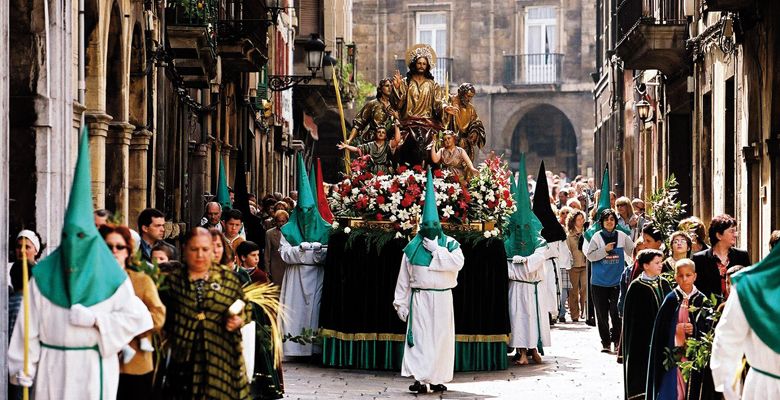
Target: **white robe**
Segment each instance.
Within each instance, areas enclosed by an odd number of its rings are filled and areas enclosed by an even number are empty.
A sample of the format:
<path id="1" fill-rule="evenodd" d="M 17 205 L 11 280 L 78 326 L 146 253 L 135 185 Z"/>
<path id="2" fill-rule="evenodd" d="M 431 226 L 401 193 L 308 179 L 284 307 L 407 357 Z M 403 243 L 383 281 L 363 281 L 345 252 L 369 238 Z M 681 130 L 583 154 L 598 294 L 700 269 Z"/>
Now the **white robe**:
<path id="1" fill-rule="evenodd" d="M 29 375 L 34 378 L 34 392 L 36 400 L 51 399 L 116 399 L 119 375 L 119 361 L 116 353 L 136 336 L 152 328 L 152 320 L 147 308 L 134 293 L 131 282 L 128 278 L 110 298 L 87 308 L 95 313 L 98 328 L 76 326 L 69 323 L 69 310 L 54 304 L 40 293 L 33 278 L 30 282 Z M 24 319 L 21 312 L 15 324 L 8 352 L 9 375 L 12 383 L 17 384 L 15 377 L 18 371 L 23 371 L 23 333 Z M 49 346 L 88 348 L 65 350 L 43 347 L 42 342 Z M 98 345 L 99 351 L 89 348 Z"/>
<path id="2" fill-rule="evenodd" d="M 780 376 L 780 355 L 764 344 L 749 326 L 740 303 L 736 287 L 732 286 L 730 295 L 721 318 L 716 328 L 710 364 L 716 391 L 723 392 L 726 400 L 741 399 L 733 386 L 738 369 L 741 367 L 742 354 L 746 356 L 747 362 L 753 367 Z M 765 399 L 780 399 L 780 380 L 760 373 L 751 368 L 747 375 L 742 393 L 742 400 Z"/>
<path id="3" fill-rule="evenodd" d="M 509 306 L 511 333 L 509 348 L 537 348 L 540 330 L 543 347 L 551 344 L 549 320 L 543 298 L 543 294 L 545 275 L 544 266 L 547 247 L 541 247 L 536 249 L 534 253 L 528 257 L 526 264 L 514 264 L 508 260 L 509 292 Z M 535 293 L 535 285 L 519 281 L 532 282 L 541 282 L 537 284 L 538 297 Z M 537 297 L 539 302 L 537 309 Z"/>
<path id="4" fill-rule="evenodd" d="M 571 254 L 565 241 L 557 241 L 548 244 L 548 249 L 544 266 L 544 271 L 545 275 L 543 284 L 544 294 L 543 298 L 544 310 L 552 314 L 553 318 L 557 319 L 558 315 L 560 302 L 559 289 L 562 282 L 561 268 L 569 269 L 571 262 Z"/>
<path id="5" fill-rule="evenodd" d="M 283 261 L 289 265 L 286 269 L 281 290 L 280 301 L 285 314 L 285 318 L 280 318 L 281 333 L 297 336 L 305 329 L 310 329 L 316 332 L 319 328 L 319 315 L 323 285 L 324 271 L 322 264 L 325 259 L 327 249 L 324 247 L 317 251 L 311 250 L 300 251 L 300 246 L 292 246 L 281 234 L 279 251 Z M 288 341 L 283 344 L 283 356 L 310 356 L 321 351 L 320 347 L 312 344 L 303 345 Z"/>
<path id="6" fill-rule="evenodd" d="M 433 254 L 433 259 L 429 267 L 411 265 L 404 253 L 398 276 L 393 305 L 401 319 L 407 322 L 407 331 L 410 323 L 413 334 L 414 346 L 410 347 L 406 340 L 402 364 L 402 376 L 411 377 L 424 384 L 441 384 L 451 381 L 453 377 L 455 354 L 455 334 L 453 300 L 451 290 L 442 291 L 422 290 L 413 293 L 413 289 L 448 289 L 456 287 L 458 272 L 464 265 L 464 257 L 460 247 L 451 252 L 440 246 Z M 410 307 L 409 298 L 413 298 L 411 319 L 408 318 Z"/>

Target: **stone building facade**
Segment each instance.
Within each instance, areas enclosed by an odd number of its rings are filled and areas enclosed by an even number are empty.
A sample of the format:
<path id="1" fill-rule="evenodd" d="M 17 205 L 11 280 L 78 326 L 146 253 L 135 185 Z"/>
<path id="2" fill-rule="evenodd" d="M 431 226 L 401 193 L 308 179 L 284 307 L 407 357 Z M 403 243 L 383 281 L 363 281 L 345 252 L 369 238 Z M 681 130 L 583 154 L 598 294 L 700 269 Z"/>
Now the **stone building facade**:
<path id="1" fill-rule="evenodd" d="M 592 174 L 592 96 L 595 49 L 595 15 L 594 0 L 539 0 L 474 2 L 457 0 L 450 2 L 377 1 L 357 0 L 354 4 L 353 34 L 359 50 L 358 68 L 363 75 L 375 81 L 392 75 L 396 69 L 405 74 L 405 50 L 414 43 L 428 43 L 437 51 L 438 61 L 434 76 L 441 85 L 447 79 L 453 92 L 462 81 L 476 84 L 477 92 L 474 102 L 488 134 L 487 143 L 479 157 L 483 157 L 491 150 L 503 155 L 516 166 L 520 152 L 527 152 L 529 169 L 534 170 L 542 158 L 550 170 L 565 171 L 571 176 L 578 174 Z"/>
<path id="2" fill-rule="evenodd" d="M 780 7 L 772 2 L 704 0 L 677 1 L 599 0 L 598 61 L 600 76 L 596 88 L 596 166 L 601 169 L 608 161 L 612 167 L 615 190 L 622 194 L 646 198 L 673 173 L 680 184 L 679 197 L 691 214 L 699 216 L 708 224 L 713 216 L 726 213 L 736 217 L 739 224 L 739 246 L 748 249 L 754 261 L 767 254 L 769 234 L 780 226 L 780 205 L 778 157 L 780 151 L 775 112 L 780 101 L 772 94 L 780 79 L 775 71 L 780 54 L 777 50 L 780 36 L 773 23 L 780 14 Z M 637 105 L 646 101 L 650 112 L 642 120 Z"/>

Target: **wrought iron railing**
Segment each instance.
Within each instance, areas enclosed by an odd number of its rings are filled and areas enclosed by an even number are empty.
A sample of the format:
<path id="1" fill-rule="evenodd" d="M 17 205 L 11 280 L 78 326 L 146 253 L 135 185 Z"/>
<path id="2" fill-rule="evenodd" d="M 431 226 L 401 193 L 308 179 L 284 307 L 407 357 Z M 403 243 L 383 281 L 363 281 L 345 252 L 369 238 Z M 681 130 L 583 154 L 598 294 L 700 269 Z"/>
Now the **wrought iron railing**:
<path id="1" fill-rule="evenodd" d="M 256 2 L 252 3 L 248 0 L 220 0 L 218 4 L 217 14 L 218 28 L 217 26 L 218 36 L 220 41 L 244 38 L 254 39 L 259 44 L 264 38 L 266 25 L 269 21 L 268 17 L 264 14 L 264 9 L 259 8 Z"/>
<path id="2" fill-rule="evenodd" d="M 679 0 L 622 0 L 617 7 L 618 35 L 618 41 L 631 31 L 633 27 L 643 21 L 660 25 L 684 24 L 686 20 L 683 8 L 683 2 Z"/>
<path id="3" fill-rule="evenodd" d="M 555 53 L 541 53 L 537 54 L 504 55 L 504 83 L 508 85 L 556 84 L 561 82 L 561 74 L 563 54 Z"/>

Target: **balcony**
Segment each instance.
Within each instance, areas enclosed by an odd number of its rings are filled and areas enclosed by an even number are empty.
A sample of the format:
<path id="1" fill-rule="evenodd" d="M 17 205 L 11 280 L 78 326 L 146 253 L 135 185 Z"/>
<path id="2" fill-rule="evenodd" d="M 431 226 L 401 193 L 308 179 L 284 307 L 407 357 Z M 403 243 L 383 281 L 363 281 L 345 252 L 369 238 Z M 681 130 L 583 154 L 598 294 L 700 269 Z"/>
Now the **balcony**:
<path id="1" fill-rule="evenodd" d="M 504 85 L 526 86 L 529 85 L 556 85 L 561 83 L 561 74 L 563 54 L 553 53 L 542 53 L 538 54 L 504 55 Z"/>
<path id="2" fill-rule="evenodd" d="M 267 11 L 262 2 L 246 0 L 222 0 L 218 2 L 217 13 L 217 52 L 224 61 L 223 66 L 227 71 L 252 72 L 260 70 L 267 61 L 267 42 L 266 35 L 268 26 L 270 22 Z"/>
<path id="3" fill-rule="evenodd" d="M 210 77 L 210 71 L 213 71 L 216 60 L 216 53 L 215 32 L 209 28 L 209 19 L 207 11 L 197 15 L 188 13 L 183 7 L 172 5 L 166 8 L 166 26 L 170 55 L 176 70 L 184 82 L 184 87 L 195 88 L 207 88 Z"/>
<path id="4" fill-rule="evenodd" d="M 688 59 L 685 43 L 687 36 L 687 23 L 685 18 L 682 3 L 678 0 L 623 0 L 619 5 L 617 11 L 618 33 L 618 43 L 615 50 L 618 56 L 623 60 L 625 68 L 638 70 L 649 69 L 661 70 L 665 75 L 672 75 L 682 69 L 688 67 Z"/>
<path id="5" fill-rule="evenodd" d="M 453 66 L 454 62 L 452 58 L 442 57 L 437 57 L 436 66 L 431 71 L 432 74 L 436 83 L 443 86 L 446 81 L 453 84 Z M 404 76 L 408 71 L 408 67 L 406 64 L 404 59 L 395 59 L 396 69 Z"/>
<path id="6" fill-rule="evenodd" d="M 702 0 L 706 8 L 706 11 L 738 11 L 749 8 L 755 7 L 755 2 L 752 0 Z"/>

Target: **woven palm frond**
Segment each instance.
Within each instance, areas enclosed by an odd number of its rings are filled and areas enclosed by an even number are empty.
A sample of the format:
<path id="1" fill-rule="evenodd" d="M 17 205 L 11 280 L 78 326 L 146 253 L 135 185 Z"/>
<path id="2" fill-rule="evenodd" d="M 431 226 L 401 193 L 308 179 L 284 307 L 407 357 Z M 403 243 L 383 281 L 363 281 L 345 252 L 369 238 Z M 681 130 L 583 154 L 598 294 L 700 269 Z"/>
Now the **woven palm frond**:
<path id="1" fill-rule="evenodd" d="M 280 288 L 272 283 L 253 283 L 244 287 L 244 292 L 247 299 L 258 306 L 268 317 L 270 323 L 271 333 L 271 341 L 273 346 L 274 356 L 274 366 L 279 368 L 282 358 L 282 343 L 283 339 L 281 330 L 279 325 L 280 319 L 285 319 L 285 314 L 279 301 Z"/>

